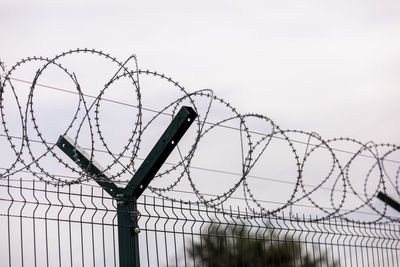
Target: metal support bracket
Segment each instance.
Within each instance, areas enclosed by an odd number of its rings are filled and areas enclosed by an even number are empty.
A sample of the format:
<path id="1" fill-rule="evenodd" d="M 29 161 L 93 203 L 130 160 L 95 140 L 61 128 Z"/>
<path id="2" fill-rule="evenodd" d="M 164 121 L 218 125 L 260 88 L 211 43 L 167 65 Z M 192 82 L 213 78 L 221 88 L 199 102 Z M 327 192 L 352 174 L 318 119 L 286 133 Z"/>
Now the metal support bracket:
<path id="1" fill-rule="evenodd" d="M 137 200 L 141 195 L 185 133 L 197 116 L 196 112 L 190 107 L 183 106 L 169 125 L 153 148 L 125 188 L 119 187 L 112 182 L 102 170 L 103 168 L 86 153 L 84 149 L 74 145 L 74 141 L 71 138 L 61 135 L 56 145 L 81 168 L 86 172 L 111 196 L 117 200 L 118 234 L 119 242 L 119 251 L 120 267 L 140 267 L 138 234 L 140 231 L 137 224 L 138 219 Z"/>
<path id="2" fill-rule="evenodd" d="M 391 207 L 399 212 L 400 212 L 400 204 L 387 195 L 382 192 L 378 192 L 378 193 L 377 197 Z"/>

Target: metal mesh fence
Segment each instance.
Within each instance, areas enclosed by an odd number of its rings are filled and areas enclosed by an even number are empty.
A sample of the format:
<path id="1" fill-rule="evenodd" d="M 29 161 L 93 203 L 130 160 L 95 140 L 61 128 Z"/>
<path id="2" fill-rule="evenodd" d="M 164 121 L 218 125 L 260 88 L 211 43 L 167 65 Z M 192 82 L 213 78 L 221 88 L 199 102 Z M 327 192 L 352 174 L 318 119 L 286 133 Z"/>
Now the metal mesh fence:
<path id="1" fill-rule="evenodd" d="M 265 114 L 243 113 L 209 89 L 190 91 L 167 75 L 139 68 L 135 55 L 122 61 L 102 51 L 93 49 L 75 49 L 63 52 L 51 58 L 39 56 L 22 59 L 7 70 L 3 65 L 0 80 L 0 108 L 2 155 L 0 162 L 0 244 L 1 266 L 312 266 L 399 266 L 399 216 L 400 205 L 396 200 L 400 194 L 399 146 L 395 144 L 366 142 L 344 137 L 324 138 L 317 133 L 296 129 L 283 129 Z M 299 216 L 294 211 L 317 215 L 321 217 Z M 229 207 L 238 204 L 248 209 Z"/>
<path id="2" fill-rule="evenodd" d="M 195 203 L 176 202 L 154 197 L 143 196 L 138 200 L 139 224 L 139 249 L 141 266 L 399 266 L 400 250 L 400 229 L 397 223 L 376 223 L 372 224 L 351 222 L 342 219 L 320 220 L 314 218 L 292 215 L 254 217 L 253 213 L 229 207 L 214 209 Z M 2 230 L 0 246 L 1 266 L 119 266 L 116 201 L 111 198 L 99 187 L 88 184 L 57 187 L 29 180 L 3 179 L 0 185 L 0 226 Z"/>

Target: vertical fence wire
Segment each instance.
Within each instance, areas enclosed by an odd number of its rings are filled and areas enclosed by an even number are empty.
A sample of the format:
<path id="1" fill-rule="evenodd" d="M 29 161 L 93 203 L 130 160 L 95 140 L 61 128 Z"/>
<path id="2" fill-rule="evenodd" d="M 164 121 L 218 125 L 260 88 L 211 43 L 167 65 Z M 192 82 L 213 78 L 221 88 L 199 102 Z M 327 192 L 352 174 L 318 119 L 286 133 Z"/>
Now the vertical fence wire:
<path id="1" fill-rule="evenodd" d="M 399 242 L 399 234 L 400 230 L 398 224 L 380 223 L 371 224 L 351 222 L 338 218 L 320 221 L 310 221 L 309 218 L 296 216 L 280 217 L 267 216 L 263 218 L 252 217 L 246 210 L 242 211 L 230 208 L 224 211 L 212 209 L 197 203 L 178 203 L 147 196 L 138 204 L 141 211 L 141 220 L 139 224 L 143 234 L 139 237 L 143 256 L 141 260 L 143 266 L 398 266 L 398 260 L 400 251 Z"/>
<path id="2" fill-rule="evenodd" d="M 274 216 L 254 217 L 252 212 L 229 207 L 217 210 L 198 203 L 177 202 L 143 195 L 138 201 L 139 221 L 139 238 L 141 266 L 399 266 L 400 248 L 400 232 L 399 225 L 395 223 L 376 223 L 372 224 L 351 222 L 338 218 L 319 221 L 314 218 L 295 215 L 278 217 Z M 1 238 L 0 251 L 3 266 L 119 266 L 118 251 L 116 202 L 100 188 L 86 184 L 81 184 L 63 187 L 59 186 L 55 187 L 42 182 L 9 179 L 0 181 L 0 226 L 4 233 Z"/>
<path id="3" fill-rule="evenodd" d="M 46 183 L 23 180 L 4 179 L 0 183 L 0 226 L 4 233 L 0 239 L 0 253 L 2 260 L 1 266 L 118 266 L 118 249 L 115 234 L 117 225 L 115 204 L 113 199 L 107 197 L 101 189 L 86 185 L 78 185 L 62 187 L 50 186 Z"/>

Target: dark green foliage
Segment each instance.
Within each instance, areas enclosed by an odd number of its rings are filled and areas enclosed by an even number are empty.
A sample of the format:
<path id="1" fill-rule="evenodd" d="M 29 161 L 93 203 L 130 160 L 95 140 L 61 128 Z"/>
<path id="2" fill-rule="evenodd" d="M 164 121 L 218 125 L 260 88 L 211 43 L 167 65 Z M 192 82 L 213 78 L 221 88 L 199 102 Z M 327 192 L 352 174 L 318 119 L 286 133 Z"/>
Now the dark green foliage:
<path id="1" fill-rule="evenodd" d="M 227 227 L 212 224 L 207 230 L 201 234 L 201 238 L 193 243 L 188 244 L 188 256 L 195 262 L 195 266 L 213 267 L 228 266 L 252 266 L 256 267 L 267 266 L 280 266 L 284 267 L 295 266 L 303 267 L 316 266 L 337 266 L 332 260 L 332 256 L 328 258 L 327 252 L 322 252 L 316 245 L 307 247 L 308 251 L 306 251 L 306 245 L 299 240 L 291 237 L 291 234 L 280 233 L 280 239 L 277 234 L 269 230 L 261 232 L 252 231 L 248 228 L 244 227 L 231 226 Z"/>

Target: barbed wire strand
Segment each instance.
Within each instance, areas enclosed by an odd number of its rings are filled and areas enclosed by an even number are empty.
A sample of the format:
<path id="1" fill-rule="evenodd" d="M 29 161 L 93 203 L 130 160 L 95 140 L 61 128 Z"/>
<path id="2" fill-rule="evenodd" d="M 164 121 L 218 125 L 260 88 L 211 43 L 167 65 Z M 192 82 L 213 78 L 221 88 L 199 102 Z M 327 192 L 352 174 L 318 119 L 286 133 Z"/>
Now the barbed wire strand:
<path id="1" fill-rule="evenodd" d="M 316 133 L 299 130 L 285 130 L 265 115 L 253 113 L 240 113 L 227 101 L 217 96 L 209 88 L 190 92 L 170 77 L 154 71 L 140 69 L 135 56 L 129 57 L 123 62 L 100 50 L 84 48 L 65 51 L 51 58 L 41 57 L 30 57 L 20 60 L 7 70 L 2 63 L 3 73 L 0 80 L 0 113 L 4 134 L 0 135 L 8 141 L 10 150 L 15 154 L 15 160 L 8 166 L 3 166 L 0 178 L 9 179 L 21 172 L 28 172 L 40 181 L 57 186 L 67 186 L 100 178 L 88 174 L 88 171 L 70 165 L 55 147 L 54 140 L 46 140 L 36 116 L 35 95 L 39 86 L 66 93 L 72 93 L 78 96 L 78 103 L 72 119 L 61 135 L 72 135 L 75 147 L 84 131 L 91 143 L 86 149 L 89 153 L 89 161 L 94 162 L 95 153 L 101 152 L 109 155 L 111 162 L 105 166 L 103 171 L 111 181 L 122 183 L 121 177 L 126 174 L 131 175 L 136 171 L 135 163 L 142 160 L 139 155 L 143 138 L 149 129 L 160 115 L 175 116 L 181 105 L 191 105 L 198 114 L 195 137 L 188 151 L 177 148 L 179 161 L 174 164 L 167 164 L 167 168 L 157 174 L 156 178 L 167 176 L 174 177 L 171 183 L 163 187 L 147 187 L 159 197 L 176 201 L 185 201 L 172 196 L 171 192 L 185 192 L 176 187 L 186 181 L 199 202 L 219 210 L 228 199 L 237 198 L 238 189 L 242 188 L 244 200 L 248 209 L 252 211 L 251 216 L 276 216 L 285 210 L 290 210 L 305 199 L 324 214 L 319 220 L 341 218 L 351 221 L 360 221 L 350 216 L 368 207 L 377 217 L 364 223 L 400 220 L 387 215 L 387 205 L 378 209 L 373 202 L 379 191 L 386 193 L 387 189 L 386 184 L 390 184 L 400 197 L 399 184 L 400 167 L 397 168 L 393 178 L 384 163 L 400 163 L 390 157 L 400 150 L 400 146 L 393 144 L 376 144 L 372 142 L 363 143 L 355 139 L 341 137 L 329 139 L 324 139 Z M 213 134 L 214 130 L 220 127 L 239 131 L 240 135 L 239 141 L 241 165 L 241 173 L 233 173 L 237 177 L 232 186 L 218 195 L 201 192 L 192 171 L 196 169 L 192 164 L 203 139 Z M 291 195 L 276 208 L 266 207 L 263 202 L 255 196 L 249 178 L 255 177 L 251 172 L 269 150 L 272 140 L 281 140 L 287 146 L 292 163 L 286 166 L 297 174 Z M 103 132 L 103 123 L 100 119 L 101 105 L 104 101 L 135 108 L 135 119 L 132 123 L 129 136 L 120 152 L 114 153 L 115 148 L 107 142 Z M 103 87 L 99 89 L 97 95 L 85 94 L 76 74 L 68 69 L 64 61 L 73 55 L 86 56 L 105 60 L 106 64 L 114 66 L 115 71 L 109 75 Z M 180 96 L 159 110 L 142 107 L 142 91 L 139 80 L 145 76 L 164 82 L 176 88 Z M 311 187 L 304 182 L 304 173 L 316 151 L 328 152 L 330 163 L 325 175 L 317 185 Z M 106 94 L 112 85 L 119 80 L 128 80 L 135 99 L 135 103 L 127 103 L 106 98 Z M 39 81 L 49 68 L 56 69 L 71 81 L 77 91 L 68 90 L 42 84 Z M 21 134 L 18 138 L 10 133 L 6 114 L 9 103 L 5 101 L 6 96 L 14 99 L 14 106 L 19 110 L 17 115 L 20 120 Z M 361 192 L 356 188 L 352 174 L 355 163 L 360 158 L 368 158 L 374 161 L 367 169 Z M 14 73 L 29 64 L 40 64 L 31 81 L 15 78 Z M 318 190 L 326 190 L 328 182 L 331 182 L 329 199 L 331 207 L 324 207 L 315 196 Z M 48 170 L 50 159 L 75 175 L 58 176 Z M 214 107 L 223 108 L 228 115 L 215 122 L 211 122 Z M 357 147 L 355 152 L 334 148 L 336 143 L 344 143 Z M 344 207 L 349 195 L 355 196 L 359 203 L 350 209 Z M 256 131 L 250 127 L 252 121 L 258 121 L 266 126 L 265 132 Z M 18 91 L 14 82 L 29 84 L 29 92 Z M 146 121 L 143 120 L 143 111 L 153 112 L 153 116 Z M 295 144 L 306 145 L 302 157 Z M 337 152 L 348 154 L 350 159 L 338 157 Z M 303 136 L 307 141 L 296 140 L 292 136 Z M 133 61 L 134 69 L 128 67 Z M 375 189 L 371 191 L 372 181 Z M 234 122 L 238 127 L 230 126 Z M 38 139 L 32 139 L 31 134 Z"/>

